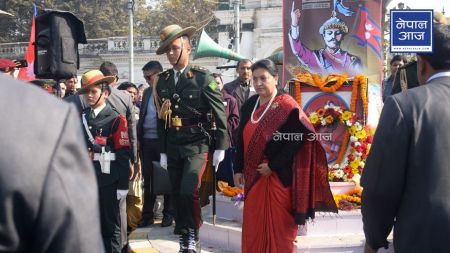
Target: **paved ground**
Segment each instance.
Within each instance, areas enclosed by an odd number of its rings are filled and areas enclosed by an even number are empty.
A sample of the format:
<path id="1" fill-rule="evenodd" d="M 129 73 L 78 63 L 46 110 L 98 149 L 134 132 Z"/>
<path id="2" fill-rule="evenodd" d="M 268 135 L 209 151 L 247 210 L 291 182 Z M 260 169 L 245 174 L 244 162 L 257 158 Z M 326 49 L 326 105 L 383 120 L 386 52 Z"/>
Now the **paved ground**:
<path id="1" fill-rule="evenodd" d="M 179 249 L 178 236 L 173 234 L 173 227 L 168 227 L 164 228 L 160 227 L 160 220 L 153 225 L 144 228 L 140 228 L 134 231 L 129 237 L 130 253 L 177 253 Z M 202 244 L 202 253 L 237 253 L 216 248 L 206 244 Z"/>

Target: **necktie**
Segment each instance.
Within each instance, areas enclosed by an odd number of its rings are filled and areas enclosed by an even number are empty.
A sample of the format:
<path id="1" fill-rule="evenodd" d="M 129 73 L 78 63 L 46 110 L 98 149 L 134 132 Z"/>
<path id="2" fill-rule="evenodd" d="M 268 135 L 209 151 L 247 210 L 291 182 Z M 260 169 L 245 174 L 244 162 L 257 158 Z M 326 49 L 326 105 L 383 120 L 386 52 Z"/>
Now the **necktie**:
<path id="1" fill-rule="evenodd" d="M 180 73 L 180 71 L 177 71 L 175 75 L 175 83 L 176 85 L 179 79 Z"/>
<path id="2" fill-rule="evenodd" d="M 242 82 L 240 85 L 245 88 L 246 87 L 248 87 L 248 84 L 246 82 Z"/>
<path id="3" fill-rule="evenodd" d="M 91 120 L 95 118 L 95 114 L 93 110 L 91 110 L 89 117 L 90 121 Z"/>

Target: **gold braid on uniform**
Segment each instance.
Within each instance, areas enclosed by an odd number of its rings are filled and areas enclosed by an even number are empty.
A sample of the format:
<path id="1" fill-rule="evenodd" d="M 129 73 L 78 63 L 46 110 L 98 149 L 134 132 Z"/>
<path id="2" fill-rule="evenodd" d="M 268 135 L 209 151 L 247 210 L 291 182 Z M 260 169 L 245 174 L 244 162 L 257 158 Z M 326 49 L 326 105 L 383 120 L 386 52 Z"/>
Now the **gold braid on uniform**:
<path id="1" fill-rule="evenodd" d="M 171 71 L 167 70 L 157 75 L 159 76 L 158 77 L 153 85 L 153 90 L 154 98 L 156 109 L 158 113 L 158 118 L 160 119 L 164 119 L 165 123 L 165 129 L 170 128 L 171 126 L 171 117 L 172 111 L 170 108 L 170 106 L 167 108 L 167 104 L 171 102 L 170 101 L 169 99 L 163 102 L 159 97 L 157 93 L 157 85 L 159 78 L 163 77 L 166 80 L 168 80 L 170 76 L 170 72 Z"/>
<path id="2" fill-rule="evenodd" d="M 162 119 L 162 116 L 160 110 L 161 110 L 162 102 L 157 93 L 157 84 L 160 77 L 160 76 L 169 74 L 168 71 L 165 71 L 158 74 L 157 73 L 157 78 L 155 78 L 154 82 L 152 85 L 152 93 L 154 100 L 155 106 L 158 114 L 158 118 Z"/>

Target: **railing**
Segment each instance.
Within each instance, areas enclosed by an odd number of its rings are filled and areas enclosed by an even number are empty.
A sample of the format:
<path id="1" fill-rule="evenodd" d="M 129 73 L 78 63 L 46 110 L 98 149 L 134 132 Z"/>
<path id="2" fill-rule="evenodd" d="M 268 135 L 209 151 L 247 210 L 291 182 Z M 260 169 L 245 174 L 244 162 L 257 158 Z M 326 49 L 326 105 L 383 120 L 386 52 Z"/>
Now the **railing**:
<path id="1" fill-rule="evenodd" d="M 15 59 L 19 57 L 17 56 L 23 57 L 24 53 L 25 54 L 28 43 L 26 42 L 18 42 L 14 43 L 4 43 L 0 44 L 0 57 L 4 58 L 8 58 Z"/>
<path id="2" fill-rule="evenodd" d="M 81 56 L 93 56 L 101 54 L 128 53 L 129 48 L 128 37 L 108 37 L 110 38 L 92 39 L 88 39 L 88 44 L 79 44 L 79 52 Z M 0 43 L 0 57 L 14 59 L 23 58 L 29 42 L 18 42 L 14 43 Z M 134 51 L 140 53 L 154 53 L 159 46 L 160 40 L 158 36 L 143 36 L 134 38 Z"/>

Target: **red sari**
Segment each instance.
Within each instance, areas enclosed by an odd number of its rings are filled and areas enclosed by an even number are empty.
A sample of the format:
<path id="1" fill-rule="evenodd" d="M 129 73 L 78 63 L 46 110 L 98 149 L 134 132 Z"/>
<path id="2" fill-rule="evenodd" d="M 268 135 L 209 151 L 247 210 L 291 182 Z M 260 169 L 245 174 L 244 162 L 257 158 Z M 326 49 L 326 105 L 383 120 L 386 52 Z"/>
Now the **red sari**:
<path id="1" fill-rule="evenodd" d="M 287 119 L 290 112 L 295 109 L 300 109 L 299 123 L 314 131 L 302 111 L 288 94 L 276 97 L 270 108 L 259 123 L 253 123 L 249 119 L 243 130 L 244 158 L 245 198 L 242 237 L 242 253 L 289 253 L 294 252 L 294 243 L 297 233 L 297 224 L 304 224 L 304 219 L 313 218 L 315 208 L 322 209 L 322 203 L 326 202 L 328 208 L 331 201 L 331 210 L 335 208 L 329 188 L 326 171 L 327 167 L 325 154 L 317 142 L 304 142 L 303 146 L 295 156 L 292 167 L 293 181 L 291 186 L 285 187 L 274 171 L 269 177 L 262 177 L 256 170 L 258 165 L 267 161 L 264 152 L 265 145 L 272 139 L 274 133 Z M 258 107 L 254 114 L 254 119 L 259 119 L 268 104 Z M 302 218 L 296 221 L 298 217 Z"/>

